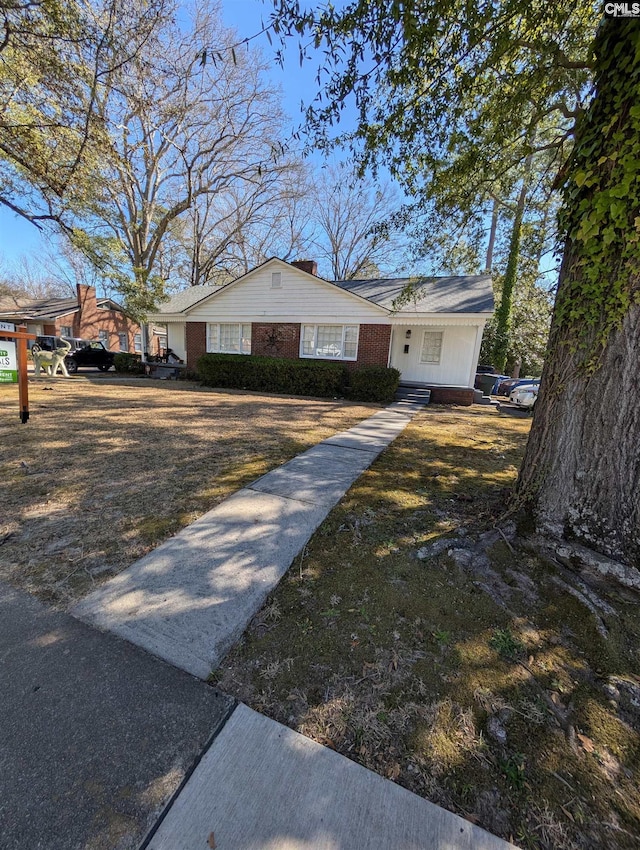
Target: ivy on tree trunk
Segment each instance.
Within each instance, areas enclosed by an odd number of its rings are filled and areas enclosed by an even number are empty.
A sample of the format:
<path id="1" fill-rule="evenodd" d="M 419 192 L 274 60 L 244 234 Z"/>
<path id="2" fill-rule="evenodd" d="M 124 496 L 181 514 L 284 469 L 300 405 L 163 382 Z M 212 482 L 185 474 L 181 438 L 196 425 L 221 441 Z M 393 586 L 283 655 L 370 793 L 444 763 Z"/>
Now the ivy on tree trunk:
<path id="1" fill-rule="evenodd" d="M 547 358 L 530 437 L 517 486 L 519 501 L 532 509 L 538 529 L 552 537 L 574 539 L 630 568 L 640 566 L 640 407 L 639 402 L 640 342 L 640 27 L 635 20 L 611 19 L 602 23 L 595 41 L 595 96 L 577 129 L 575 150 L 564 174 L 564 201 L 560 219 L 566 240 Z"/>

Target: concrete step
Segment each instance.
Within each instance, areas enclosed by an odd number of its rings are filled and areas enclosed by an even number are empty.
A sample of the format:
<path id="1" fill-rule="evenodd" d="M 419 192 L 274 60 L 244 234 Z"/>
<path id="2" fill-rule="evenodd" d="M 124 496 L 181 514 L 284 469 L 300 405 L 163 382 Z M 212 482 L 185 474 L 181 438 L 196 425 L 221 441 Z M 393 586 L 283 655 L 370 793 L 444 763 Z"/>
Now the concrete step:
<path id="1" fill-rule="evenodd" d="M 402 401 L 420 405 L 426 405 L 430 403 L 431 390 L 422 388 L 404 387 L 400 386 L 395 395 L 396 401 Z"/>

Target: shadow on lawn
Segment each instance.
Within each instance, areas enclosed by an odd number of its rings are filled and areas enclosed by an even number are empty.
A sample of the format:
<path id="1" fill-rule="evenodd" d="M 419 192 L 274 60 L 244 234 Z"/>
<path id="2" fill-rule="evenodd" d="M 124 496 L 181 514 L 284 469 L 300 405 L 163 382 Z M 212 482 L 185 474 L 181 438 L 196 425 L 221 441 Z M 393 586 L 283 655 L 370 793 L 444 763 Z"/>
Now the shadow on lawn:
<path id="1" fill-rule="evenodd" d="M 220 502 L 226 496 L 325 437 L 368 415 L 369 407 L 314 400 L 280 399 L 269 400 L 251 395 L 185 391 L 174 387 L 149 386 L 147 381 L 126 387 L 97 380 L 99 387 L 86 382 L 44 382 L 32 391 L 32 417 L 27 426 L 4 427 L 0 470 L 5 482 L 4 514 L 0 522 L 1 576 L 52 602 L 68 602 L 137 559 L 162 540 Z"/>
<path id="2" fill-rule="evenodd" d="M 555 580 L 568 578 L 517 545 L 510 548 L 496 535 L 482 574 L 455 563 L 445 552 L 421 561 L 416 551 L 438 539 L 473 537 L 498 522 L 521 457 L 528 423 L 483 415 L 428 411 L 361 477 L 321 527 L 235 649 L 224 661 L 215 678 L 223 689 L 265 713 L 374 770 L 528 848 L 636 848 L 640 831 L 640 709 L 631 707 L 634 698 L 640 707 L 640 622 L 636 604 L 622 598 L 615 600 L 616 614 L 601 616 L 609 635 L 603 638 L 589 609 Z M 492 595 L 486 569 L 494 572 L 502 593 Z"/>

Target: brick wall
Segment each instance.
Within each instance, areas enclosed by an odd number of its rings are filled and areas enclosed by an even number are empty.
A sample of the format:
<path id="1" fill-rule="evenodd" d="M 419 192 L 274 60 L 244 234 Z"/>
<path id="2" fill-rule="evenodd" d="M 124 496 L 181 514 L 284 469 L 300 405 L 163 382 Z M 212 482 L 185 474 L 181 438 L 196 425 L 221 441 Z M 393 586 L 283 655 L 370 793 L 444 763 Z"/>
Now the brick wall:
<path id="1" fill-rule="evenodd" d="M 198 359 L 206 352 L 206 323 L 202 322 L 186 322 L 186 339 L 187 365 L 189 369 L 196 369 Z"/>
<path id="2" fill-rule="evenodd" d="M 387 366 L 388 362 L 391 333 L 391 325 L 360 325 L 359 332 L 358 357 L 356 363 L 347 364 L 354 368 L 371 365 Z"/>
<path id="3" fill-rule="evenodd" d="M 95 288 L 90 286 L 78 284 L 76 288 L 79 310 L 73 314 L 57 317 L 55 324 L 55 334 L 60 336 L 62 327 L 71 327 L 73 337 L 91 340 L 99 339 L 101 330 L 109 335 L 105 346 L 114 351 L 121 350 L 119 334 L 126 334 L 128 351 L 134 352 L 135 334 L 141 333 L 140 326 L 118 310 L 109 310 L 98 307 Z"/>
<path id="4" fill-rule="evenodd" d="M 300 343 L 301 325 L 297 323 L 269 323 L 253 322 L 252 326 L 251 349 L 253 355 L 298 359 L 300 355 Z M 387 366 L 391 333 L 391 325 L 360 325 L 357 361 L 343 361 L 348 368 L 355 368 L 371 365 Z M 197 322 L 186 322 L 186 333 L 187 362 L 190 368 L 195 368 L 198 357 L 206 351 L 206 324 Z"/>
<path id="5" fill-rule="evenodd" d="M 252 323 L 251 350 L 254 355 L 289 358 L 294 359 L 299 358 L 301 325 L 294 323 Z"/>
<path id="6" fill-rule="evenodd" d="M 454 404 L 468 406 L 473 405 L 474 395 L 473 389 L 450 387 L 440 387 L 430 386 L 431 394 L 430 401 L 434 404 Z"/>

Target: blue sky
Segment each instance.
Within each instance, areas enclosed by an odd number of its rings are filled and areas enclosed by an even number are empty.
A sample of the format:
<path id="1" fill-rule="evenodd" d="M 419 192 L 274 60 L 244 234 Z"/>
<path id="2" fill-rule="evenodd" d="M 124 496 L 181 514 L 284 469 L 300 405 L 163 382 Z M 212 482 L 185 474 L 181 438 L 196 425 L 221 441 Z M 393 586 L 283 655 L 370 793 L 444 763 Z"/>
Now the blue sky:
<path id="1" fill-rule="evenodd" d="M 297 45 L 293 43 L 285 55 L 285 68 L 281 68 L 273 61 L 270 76 L 273 82 L 282 88 L 284 110 L 290 115 L 292 128 L 299 126 L 302 119 L 300 104 L 301 100 L 310 101 L 317 90 L 315 79 L 317 69 L 312 61 L 308 61 L 300 68 Z M 22 255 L 36 257 L 45 251 L 47 244 L 34 226 L 0 205 L 0 267 L 3 262 L 12 263 Z M 267 20 L 271 7 L 271 3 L 260 0 L 222 0 L 223 19 L 225 24 L 236 29 L 240 38 L 246 38 L 254 35 L 261 30 L 261 19 Z M 263 36 L 251 42 L 260 46 L 268 60 L 274 57 L 275 48 L 270 46 L 267 37 Z"/>

